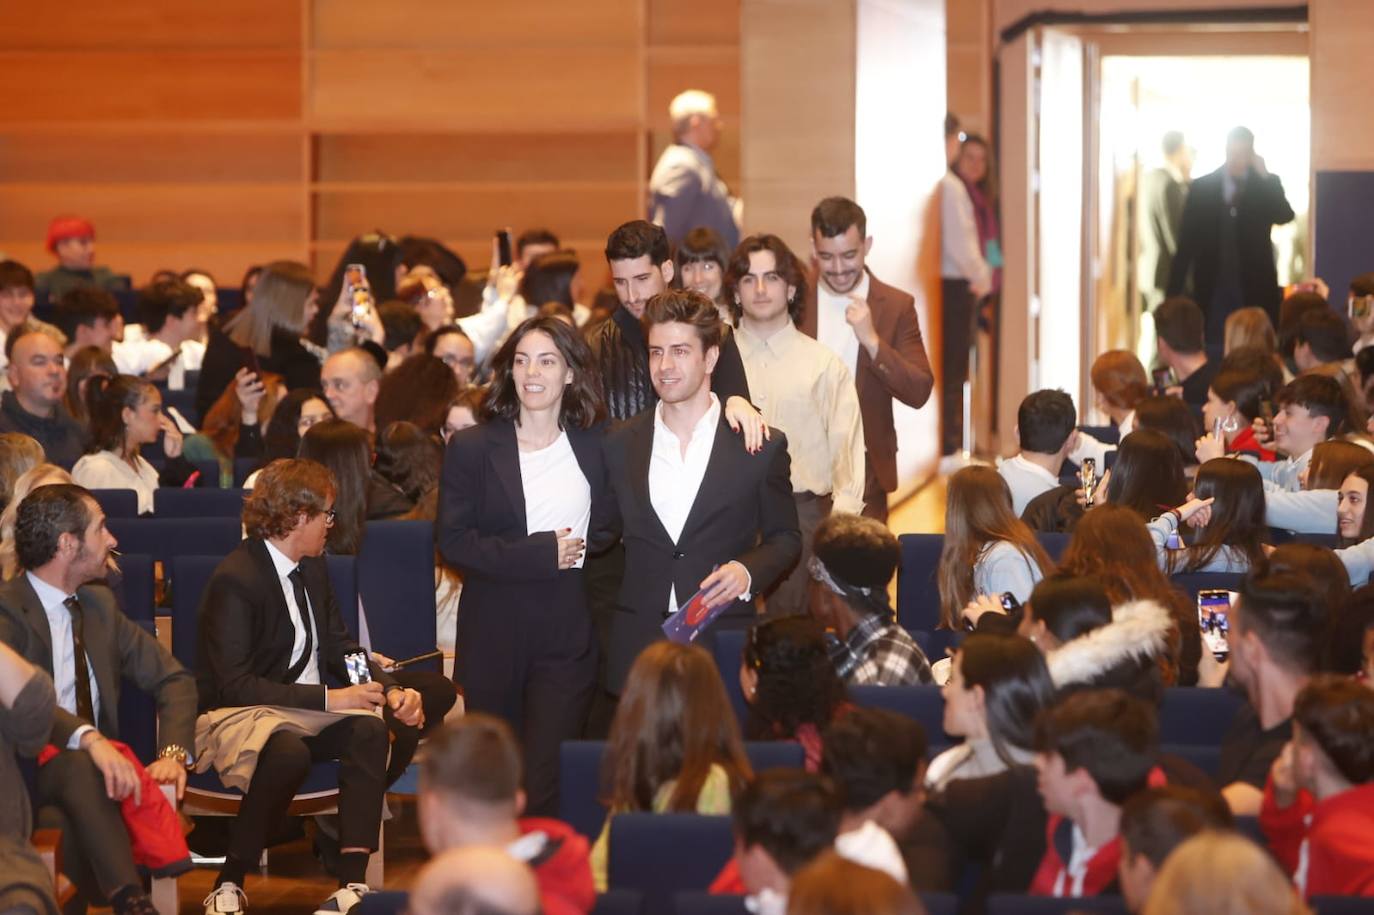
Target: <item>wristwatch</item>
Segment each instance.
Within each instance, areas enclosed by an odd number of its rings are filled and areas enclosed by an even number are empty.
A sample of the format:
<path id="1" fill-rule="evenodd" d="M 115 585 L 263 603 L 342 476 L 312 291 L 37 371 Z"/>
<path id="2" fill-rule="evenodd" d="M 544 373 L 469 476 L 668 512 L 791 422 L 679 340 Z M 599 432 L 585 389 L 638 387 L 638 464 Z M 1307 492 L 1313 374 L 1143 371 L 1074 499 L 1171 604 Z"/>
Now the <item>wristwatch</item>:
<path id="1" fill-rule="evenodd" d="M 159 753 L 159 759 L 173 759 L 179 764 L 184 767 L 188 767 L 189 752 L 178 744 L 167 744 Z"/>

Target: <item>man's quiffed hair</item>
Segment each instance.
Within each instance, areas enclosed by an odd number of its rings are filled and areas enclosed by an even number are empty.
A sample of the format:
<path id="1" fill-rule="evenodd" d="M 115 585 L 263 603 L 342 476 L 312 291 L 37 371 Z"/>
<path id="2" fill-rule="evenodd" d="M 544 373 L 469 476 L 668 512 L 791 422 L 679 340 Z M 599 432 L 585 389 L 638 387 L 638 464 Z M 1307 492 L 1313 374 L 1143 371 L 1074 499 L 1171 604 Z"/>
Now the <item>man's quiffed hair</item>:
<path id="1" fill-rule="evenodd" d="M 1350 336 L 1349 327 L 1344 317 L 1330 308 L 1314 308 L 1303 312 L 1298 319 L 1294 339 L 1295 345 L 1306 343 L 1318 360 L 1325 363 L 1343 360 L 1351 356 Z"/>
<path id="2" fill-rule="evenodd" d="M 1223 830 L 1232 828 L 1234 820 L 1226 802 L 1219 794 L 1179 785 L 1168 785 L 1145 790 L 1130 797 L 1121 808 L 1120 833 L 1131 854 L 1144 856 L 1157 870 L 1173 849 L 1192 836 L 1209 829 Z"/>
<path id="3" fill-rule="evenodd" d="M 1367 685 L 1349 677 L 1332 674 L 1323 674 L 1314 677 L 1297 695 L 1294 702 L 1293 719 L 1301 728 L 1304 735 L 1313 741 L 1341 775 L 1353 785 L 1362 785 L 1374 781 L 1374 692 Z"/>
<path id="4" fill-rule="evenodd" d="M 138 315 L 148 334 L 154 334 L 160 331 L 168 318 L 181 318 L 188 311 L 198 308 L 204 298 L 203 291 L 181 279 L 161 279 L 139 292 L 137 307 Z"/>
<path id="5" fill-rule="evenodd" d="M 1289 404 L 1306 408 L 1312 416 L 1324 416 L 1328 418 L 1327 437 L 1331 438 L 1340 432 L 1348 410 L 1347 400 L 1339 382 L 1330 376 L 1304 373 L 1276 392 L 1275 400 L 1281 406 Z"/>
<path id="6" fill-rule="evenodd" d="M 734 803 L 733 818 L 735 833 L 741 847 L 761 846 L 785 874 L 791 875 L 833 844 L 838 831 L 842 813 L 840 801 L 834 787 L 828 779 L 797 769 L 774 768 L 757 774 Z"/>
<path id="7" fill-rule="evenodd" d="M 658 266 L 669 260 L 671 253 L 670 244 L 663 228 L 645 220 L 635 220 L 623 224 L 615 229 L 609 236 L 605 250 L 605 255 L 608 262 L 620 260 L 633 260 L 647 255 L 653 265 Z"/>
<path id="8" fill-rule="evenodd" d="M 1022 451 L 1046 454 L 1055 454 L 1062 448 L 1076 427 L 1076 411 L 1071 397 L 1061 390 L 1046 390 L 1034 391 L 1024 399 L 1018 409 L 1017 420 L 1020 447 Z"/>
<path id="9" fill-rule="evenodd" d="M 1205 344 L 1205 317 L 1202 310 L 1192 299 L 1182 296 L 1166 298 L 1154 311 L 1153 315 L 1157 336 L 1179 354 L 1193 354 L 1203 351 Z"/>
<path id="10" fill-rule="evenodd" d="M 113 295 L 103 289 L 81 286 L 67 291 L 60 299 L 54 314 L 55 323 L 69 339 L 75 339 L 76 329 L 81 326 L 93 327 L 98 320 L 112 320 L 120 314 L 119 306 Z"/>
<path id="11" fill-rule="evenodd" d="M 1155 708 L 1121 690 L 1104 689 L 1074 692 L 1042 712 L 1036 721 L 1035 748 L 1036 752 L 1060 755 L 1067 771 L 1086 770 L 1104 800 L 1119 805 L 1147 786 L 1149 774 L 1156 761 L 1158 746 L 1158 727 Z"/>
<path id="12" fill-rule="evenodd" d="M 788 286 L 793 287 L 793 293 L 787 304 L 789 316 L 794 324 L 798 323 L 804 304 L 806 281 L 801 262 L 781 238 L 772 234 L 758 234 L 743 239 L 730 257 L 724 280 L 724 287 L 729 290 L 728 299 L 731 311 L 737 321 L 741 319 L 744 309 L 738 300 L 740 283 L 750 272 L 751 254 L 767 251 L 773 255 L 775 263 L 774 270 Z"/>
<path id="13" fill-rule="evenodd" d="M 856 227 L 861 240 L 867 237 L 865 212 L 856 202 L 844 197 L 835 196 L 823 199 L 811 212 L 811 226 L 813 233 L 819 232 L 824 239 L 843 235 L 851 225 Z"/>
<path id="14" fill-rule="evenodd" d="M 273 461 L 260 472 L 255 486 L 246 499 L 243 514 L 243 523 L 249 537 L 266 540 L 284 538 L 295 529 L 302 514 L 308 520 L 325 512 L 328 502 L 335 496 L 337 489 L 332 471 L 314 460 L 292 458 Z"/>
<path id="15" fill-rule="evenodd" d="M 530 228 L 520 233 L 515 242 L 515 253 L 517 257 L 523 254 L 524 250 L 531 245 L 549 245 L 556 249 L 562 247 L 558 236 L 547 228 Z"/>
<path id="16" fill-rule="evenodd" d="M 1253 631 L 1276 662 L 1299 673 L 1309 673 L 1316 669 L 1322 646 L 1328 615 L 1322 599 L 1323 593 L 1309 576 L 1288 571 L 1271 571 L 1267 562 L 1251 569 L 1240 587 L 1237 613 L 1243 629 Z"/>
<path id="17" fill-rule="evenodd" d="M 718 310 L 713 302 L 703 294 L 691 290 L 671 288 L 651 297 L 646 304 L 643 319 L 647 337 L 647 330 L 655 325 L 678 323 L 690 325 L 695 330 L 704 352 L 720 345 L 723 332 L 723 324 Z"/>
<path id="18" fill-rule="evenodd" d="M 35 286 L 33 273 L 23 264 L 11 259 L 0 260 L 0 290 L 15 288 L 26 288 L 32 292 Z"/>
<path id="19" fill-rule="evenodd" d="M 56 557 L 60 535 L 67 533 L 82 539 L 91 521 L 91 506 L 94 501 L 88 490 L 78 485 L 65 483 L 40 486 L 23 499 L 19 506 L 15 523 L 15 551 L 19 566 L 29 571 L 42 567 Z"/>
<path id="20" fill-rule="evenodd" d="M 446 725 L 427 737 L 421 767 L 421 785 L 426 789 L 485 804 L 513 804 L 522 782 L 523 771 L 520 747 L 508 724 L 496 717 L 479 713 L 470 713 Z"/>
<path id="21" fill-rule="evenodd" d="M 926 735 L 921 725 L 909 717 L 884 709 L 859 708 L 852 711 L 826 729 L 823 735 L 822 771 L 834 780 L 846 811 L 853 812 L 865 810 L 893 791 L 905 794 L 917 787 L 915 781 L 925 761 L 927 749 Z"/>

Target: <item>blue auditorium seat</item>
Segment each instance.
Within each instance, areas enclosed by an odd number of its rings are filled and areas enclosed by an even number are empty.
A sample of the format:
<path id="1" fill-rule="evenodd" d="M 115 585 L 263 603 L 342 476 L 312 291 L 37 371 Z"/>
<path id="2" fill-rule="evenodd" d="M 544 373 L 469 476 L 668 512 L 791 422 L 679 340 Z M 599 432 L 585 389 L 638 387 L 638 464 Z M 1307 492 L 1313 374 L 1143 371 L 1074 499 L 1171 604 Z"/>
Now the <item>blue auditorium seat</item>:
<path id="1" fill-rule="evenodd" d="M 90 491 L 95 500 L 108 519 L 130 519 L 138 517 L 137 494 L 133 489 L 94 489 Z"/>
<path id="2" fill-rule="evenodd" d="M 944 538 L 939 534 L 904 534 L 899 537 L 901 549 L 901 560 L 898 572 L 897 595 L 897 616 L 899 624 L 909 631 L 920 630 L 935 631 L 939 621 L 939 589 L 936 575 Z"/>
<path id="3" fill-rule="evenodd" d="M 741 895 L 730 895 L 712 894 L 700 891 L 678 893 L 674 898 L 673 912 L 677 915 L 748 915 L 749 911 L 745 904 L 745 897 Z"/>
<path id="4" fill-rule="evenodd" d="M 1235 591 L 1239 589 L 1245 578 L 1244 574 L 1240 573 L 1197 572 L 1193 573 L 1182 573 L 1171 575 L 1171 581 L 1194 600 L 1201 590 L 1220 590 Z"/>
<path id="5" fill-rule="evenodd" d="M 667 913 L 672 911 L 672 900 L 678 892 L 706 889 L 732 855 L 734 841 L 730 817 L 681 814 L 625 813 L 611 819 L 608 858 L 609 885 L 613 888 L 636 890 L 643 894 L 645 912 Z"/>
<path id="6" fill-rule="evenodd" d="M 365 895 L 352 911 L 357 915 L 402 915 L 407 909 L 408 893 L 400 891 L 374 891 Z"/>
<path id="7" fill-rule="evenodd" d="M 1374 911 L 1374 901 L 1367 897 L 1341 896 L 1318 896 L 1309 898 L 1308 902 L 1318 915 L 1371 915 Z"/>
<path id="8" fill-rule="evenodd" d="M 357 559 L 357 580 L 374 649 L 394 659 L 403 659 L 434 651 L 436 647 L 435 554 L 433 523 L 427 521 L 389 520 L 368 522 Z M 441 670 L 442 662 L 436 660 L 415 669 Z"/>
<path id="9" fill-rule="evenodd" d="M 1071 537 L 1071 534 L 1063 532 L 1036 532 L 1036 537 L 1049 555 L 1051 559 L 1058 563 Z"/>
<path id="10" fill-rule="evenodd" d="M 989 897 L 986 910 L 989 915 L 1068 915 L 1075 912 L 1096 913 L 1103 915 L 1126 915 L 1127 911 L 1121 896 L 1108 896 L 1073 898 L 1060 898 L 1002 894 L 995 894 Z"/>
<path id="11" fill-rule="evenodd" d="M 239 518 L 149 518 L 111 518 L 106 526 L 118 540 L 120 552 L 145 554 L 167 566 L 171 558 L 178 555 L 223 556 L 232 551 L 243 538 Z"/>
<path id="12" fill-rule="evenodd" d="M 643 894 L 634 890 L 622 889 L 612 889 L 607 892 L 599 894 L 590 915 L 653 915 L 645 911 Z"/>
<path id="13" fill-rule="evenodd" d="M 326 561 L 332 589 L 342 618 L 346 627 L 355 640 L 358 639 L 358 620 L 357 577 L 356 557 L 349 555 L 326 555 Z"/>
<path id="14" fill-rule="evenodd" d="M 123 553 L 118 559 L 120 574 L 111 577 L 111 588 L 121 609 L 131 620 L 152 622 L 155 617 L 155 582 L 152 558 L 144 554 Z"/>
<path id="15" fill-rule="evenodd" d="M 1240 694 L 1225 688 L 1172 687 L 1165 690 L 1159 717 L 1160 743 L 1165 745 L 1178 744 L 1217 746 L 1245 701 Z"/>
<path id="16" fill-rule="evenodd" d="M 851 700 L 860 707 L 888 709 L 913 719 L 922 725 L 931 744 L 938 744 L 945 740 L 943 725 L 944 704 L 940 687 L 932 686 L 859 686 L 850 688 Z"/>
<path id="17" fill-rule="evenodd" d="M 249 476 L 263 464 L 262 458 L 240 458 L 234 458 L 233 485 L 237 487 L 242 487 Z"/>
<path id="18" fill-rule="evenodd" d="M 190 489 L 163 487 L 154 491 L 154 516 L 160 518 L 217 518 L 222 517 L 241 518 L 246 493 L 243 489 L 197 488 Z"/>
<path id="19" fill-rule="evenodd" d="M 747 630 L 719 630 L 712 632 L 708 629 L 708 635 L 711 639 L 711 650 L 726 691 L 741 728 L 745 726 L 749 716 L 749 707 L 740 686 L 739 675 L 744 643 L 748 634 Z"/>

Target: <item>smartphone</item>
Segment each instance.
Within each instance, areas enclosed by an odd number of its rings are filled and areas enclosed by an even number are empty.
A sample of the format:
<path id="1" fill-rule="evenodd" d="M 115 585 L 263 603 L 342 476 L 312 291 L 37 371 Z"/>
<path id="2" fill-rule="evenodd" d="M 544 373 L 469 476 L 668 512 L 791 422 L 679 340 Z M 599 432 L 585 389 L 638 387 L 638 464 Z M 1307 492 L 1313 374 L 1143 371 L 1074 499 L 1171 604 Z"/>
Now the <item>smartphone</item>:
<path id="1" fill-rule="evenodd" d="M 1348 300 L 1348 312 L 1351 319 L 1360 319 L 1368 317 L 1374 309 L 1374 295 L 1357 296 L 1351 293 Z"/>
<path id="2" fill-rule="evenodd" d="M 368 655 L 362 651 L 347 653 L 344 658 L 349 681 L 354 685 L 370 682 L 372 680 L 368 663 Z"/>
<path id="3" fill-rule="evenodd" d="M 1152 376 L 1153 384 L 1156 394 L 1163 395 L 1165 391 L 1176 383 L 1172 370 L 1168 366 L 1157 368 L 1152 370 Z"/>
<path id="4" fill-rule="evenodd" d="M 1008 591 L 1001 594 L 1000 601 L 1003 611 L 1010 615 L 1020 612 L 1022 605 L 1013 593 Z"/>
<path id="5" fill-rule="evenodd" d="M 1080 481 L 1083 491 L 1085 507 L 1091 507 L 1093 500 L 1097 483 L 1096 464 L 1095 458 L 1083 458 L 1080 470 Z"/>
<path id="6" fill-rule="evenodd" d="M 1274 438 L 1274 405 L 1272 400 L 1264 399 L 1260 403 L 1260 415 L 1264 422 L 1266 433 L 1266 439 L 1271 440 Z"/>
<path id="7" fill-rule="evenodd" d="M 354 327 L 359 327 L 373 306 L 373 299 L 369 285 L 367 281 L 365 265 L 358 263 L 346 265 L 345 274 L 345 283 L 351 305 L 351 320 Z"/>
<path id="8" fill-rule="evenodd" d="M 244 366 L 251 372 L 261 377 L 261 370 L 257 353 L 251 346 L 242 346 L 238 348 L 242 357 Z"/>
<path id="9" fill-rule="evenodd" d="M 498 261 L 501 266 L 510 266 L 513 262 L 510 232 L 506 229 L 498 229 L 495 234 L 498 246 Z"/>
<path id="10" fill-rule="evenodd" d="M 1229 614 L 1236 592 L 1225 590 L 1201 590 L 1197 595 L 1198 620 L 1204 645 L 1218 661 L 1225 661 L 1229 655 Z"/>

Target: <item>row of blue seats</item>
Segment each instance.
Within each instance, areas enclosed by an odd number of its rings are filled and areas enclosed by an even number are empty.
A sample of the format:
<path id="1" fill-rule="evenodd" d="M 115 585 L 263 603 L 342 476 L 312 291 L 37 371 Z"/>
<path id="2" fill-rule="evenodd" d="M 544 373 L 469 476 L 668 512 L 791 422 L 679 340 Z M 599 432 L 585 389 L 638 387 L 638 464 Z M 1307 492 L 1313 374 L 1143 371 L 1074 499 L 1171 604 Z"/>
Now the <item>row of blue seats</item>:
<path id="1" fill-rule="evenodd" d="M 151 516 L 158 518 L 213 519 L 229 518 L 237 522 L 241 515 L 247 491 L 241 488 L 225 489 L 197 486 L 196 488 L 160 487 L 154 491 L 154 508 Z M 137 493 L 128 489 L 96 489 L 91 492 L 107 519 L 128 519 L 139 518 Z"/>

